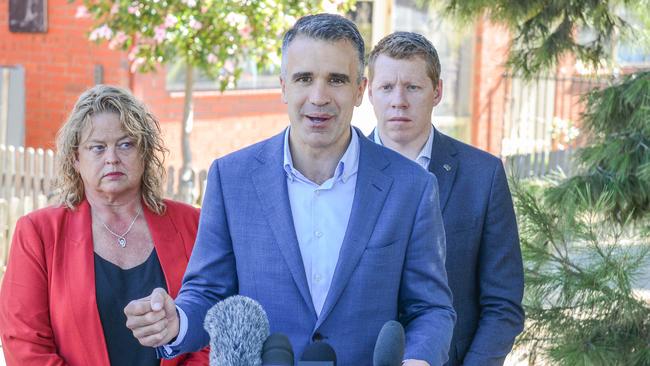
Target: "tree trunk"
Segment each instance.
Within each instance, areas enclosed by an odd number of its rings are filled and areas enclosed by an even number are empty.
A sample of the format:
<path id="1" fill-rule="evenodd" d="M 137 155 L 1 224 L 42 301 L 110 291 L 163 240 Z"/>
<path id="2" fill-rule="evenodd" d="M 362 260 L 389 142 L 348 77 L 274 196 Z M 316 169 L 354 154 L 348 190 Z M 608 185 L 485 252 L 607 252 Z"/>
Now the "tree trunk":
<path id="1" fill-rule="evenodd" d="M 179 176 L 179 187 L 177 199 L 189 203 L 193 203 L 196 196 L 195 181 L 195 176 L 191 162 L 190 136 L 193 126 L 193 89 L 194 81 L 193 66 L 190 62 L 186 63 L 185 87 L 185 91 L 181 139 L 183 164 Z"/>

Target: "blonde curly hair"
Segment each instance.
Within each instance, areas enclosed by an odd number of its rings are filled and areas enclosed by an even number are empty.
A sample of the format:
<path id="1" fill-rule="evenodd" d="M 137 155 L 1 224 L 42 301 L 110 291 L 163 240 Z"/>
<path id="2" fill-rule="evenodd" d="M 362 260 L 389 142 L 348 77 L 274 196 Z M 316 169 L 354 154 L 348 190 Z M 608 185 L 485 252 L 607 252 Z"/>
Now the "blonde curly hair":
<path id="1" fill-rule="evenodd" d="M 119 116 L 122 127 L 130 137 L 134 138 L 140 155 L 144 163 L 144 170 L 141 181 L 141 190 L 142 198 L 148 208 L 160 215 L 166 211 L 162 193 L 165 176 L 164 157 L 167 152 L 162 140 L 159 122 L 152 113 L 127 90 L 109 85 L 97 85 L 83 92 L 77 101 L 69 117 L 57 134 L 56 142 L 57 148 L 57 170 L 56 185 L 59 203 L 71 209 L 76 208 L 84 198 L 84 185 L 80 175 L 75 168 L 76 161 L 82 133 L 86 127 L 91 125 L 93 116 L 104 113 L 114 113 Z"/>

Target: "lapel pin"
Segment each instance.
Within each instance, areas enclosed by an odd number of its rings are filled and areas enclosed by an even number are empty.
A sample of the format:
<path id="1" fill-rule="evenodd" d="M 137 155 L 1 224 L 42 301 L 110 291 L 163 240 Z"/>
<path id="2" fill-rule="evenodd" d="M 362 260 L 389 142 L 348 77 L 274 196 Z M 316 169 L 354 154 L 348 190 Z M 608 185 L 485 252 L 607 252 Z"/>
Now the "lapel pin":
<path id="1" fill-rule="evenodd" d="M 451 166 L 448 164 L 444 164 L 443 167 L 446 171 L 450 171 L 451 170 Z"/>

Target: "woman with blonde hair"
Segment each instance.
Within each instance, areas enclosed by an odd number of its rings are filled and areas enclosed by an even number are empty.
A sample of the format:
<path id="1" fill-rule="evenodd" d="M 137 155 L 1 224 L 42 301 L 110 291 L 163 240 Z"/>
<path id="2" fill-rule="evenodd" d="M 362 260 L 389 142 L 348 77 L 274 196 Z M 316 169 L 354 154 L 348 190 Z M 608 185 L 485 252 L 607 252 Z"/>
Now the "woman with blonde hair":
<path id="1" fill-rule="evenodd" d="M 130 300 L 144 297 L 160 286 L 176 297 L 194 242 L 200 213 L 195 207 L 161 198 L 164 175 L 163 156 L 164 150 L 158 120 L 125 89 L 99 84 L 83 93 L 57 135 L 57 190 L 60 200 L 59 204 L 30 213 L 17 221 L 7 268 L 0 293 L 0 332 L 7 365 L 101 365 L 208 365 L 207 350 L 172 360 L 159 361 L 153 348 L 141 346 L 127 327 L 123 310 Z"/>

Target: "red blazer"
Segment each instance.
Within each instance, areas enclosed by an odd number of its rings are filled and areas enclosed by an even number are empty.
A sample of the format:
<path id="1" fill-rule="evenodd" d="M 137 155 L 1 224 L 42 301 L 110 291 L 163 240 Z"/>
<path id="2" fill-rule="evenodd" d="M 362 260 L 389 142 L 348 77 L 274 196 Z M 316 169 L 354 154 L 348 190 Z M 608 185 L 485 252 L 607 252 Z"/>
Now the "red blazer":
<path id="1" fill-rule="evenodd" d="M 103 332 L 96 304 L 91 212 L 88 202 L 84 200 L 76 210 L 59 207 L 50 207 L 35 211 L 19 219 L 13 238 L 7 269 L 0 292 L 0 334 L 7 364 L 11 366 L 81 365 L 98 366 L 110 365 Z M 166 200 L 167 210 L 163 216 L 156 215 L 143 204 L 143 213 L 149 227 L 170 295 L 176 298 L 193 247 L 198 224 L 199 210 L 188 205 Z M 208 350 L 162 361 L 160 366 L 185 365 L 208 365 Z"/>

